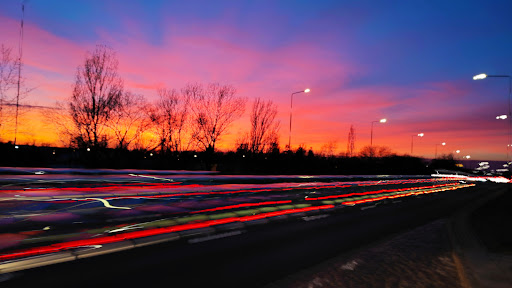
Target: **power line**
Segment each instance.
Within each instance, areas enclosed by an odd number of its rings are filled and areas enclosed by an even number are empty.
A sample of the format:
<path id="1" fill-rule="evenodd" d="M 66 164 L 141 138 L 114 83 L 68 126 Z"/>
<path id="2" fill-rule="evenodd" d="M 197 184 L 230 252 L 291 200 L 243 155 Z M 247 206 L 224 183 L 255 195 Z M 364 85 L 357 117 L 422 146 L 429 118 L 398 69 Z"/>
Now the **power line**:
<path id="1" fill-rule="evenodd" d="M 40 109 L 47 109 L 60 110 L 63 108 L 57 107 L 48 106 L 40 105 L 20 104 L 18 103 L 5 103 L 5 102 L 0 105 L 1 106 L 13 106 L 29 108 Z"/>

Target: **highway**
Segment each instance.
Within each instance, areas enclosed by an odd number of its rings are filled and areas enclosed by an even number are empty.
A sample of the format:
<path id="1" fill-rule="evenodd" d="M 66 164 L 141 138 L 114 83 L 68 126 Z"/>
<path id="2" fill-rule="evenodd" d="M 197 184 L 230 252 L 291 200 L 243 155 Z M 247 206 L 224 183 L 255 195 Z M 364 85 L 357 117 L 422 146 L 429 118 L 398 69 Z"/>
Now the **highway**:
<path id="1" fill-rule="evenodd" d="M 454 211 L 486 193 L 491 189 L 499 189 L 504 184 L 481 183 L 468 185 L 451 180 L 446 180 L 425 186 L 425 179 L 413 184 L 409 182 L 391 183 L 364 181 L 357 184 L 341 185 L 332 179 L 327 182 L 314 181 L 315 195 L 309 190 L 286 192 L 287 197 L 278 197 L 281 201 L 304 202 L 304 194 L 318 204 L 309 207 L 286 209 L 282 204 L 278 214 L 264 214 L 276 212 L 259 212 L 263 217 L 247 219 L 240 212 L 236 218 L 225 214 L 224 222 L 166 234 L 137 238 L 124 237 L 123 241 L 105 245 L 119 245 L 129 242 L 133 248 L 143 239 L 166 236 L 164 243 L 138 247 L 92 257 L 76 257 L 72 261 L 0 274 L 3 278 L 2 287 L 50 286 L 55 287 L 89 287 L 101 284 L 132 287 L 150 286 L 197 287 L 213 286 L 224 287 L 261 287 L 347 251 L 449 215 Z M 269 186 L 259 199 L 248 201 L 252 204 L 270 200 L 277 201 L 273 194 L 283 194 L 282 187 L 268 192 Z M 87 255 L 93 249 L 83 246 L 57 252 Z M 346 194 L 375 192 L 371 198 L 355 200 Z M 222 201 L 214 208 L 198 210 L 211 216 L 212 210 L 227 206 Z M 395 186 L 401 187 L 407 197 L 395 198 Z M 265 181 L 265 185 L 282 185 L 282 179 L 278 181 Z M 231 190 L 223 185 L 221 191 L 246 191 L 237 186 L 237 190 Z M 247 192 L 235 197 L 248 200 Z M 439 190 L 438 183 L 451 188 Z M 196 223 L 208 223 L 213 220 L 202 220 Z M 189 209 L 188 213 L 196 213 L 198 209 Z M 33 225 L 17 225 L 25 229 Z M 67 223 L 60 228 L 69 230 Z M 454 190 L 453 185 L 464 185 Z M 149 228 L 141 231 L 154 231 Z M 250 193 L 254 194 L 254 186 Z M 302 188 L 306 182 L 301 182 Z M 325 201 L 340 200 L 336 202 Z"/>

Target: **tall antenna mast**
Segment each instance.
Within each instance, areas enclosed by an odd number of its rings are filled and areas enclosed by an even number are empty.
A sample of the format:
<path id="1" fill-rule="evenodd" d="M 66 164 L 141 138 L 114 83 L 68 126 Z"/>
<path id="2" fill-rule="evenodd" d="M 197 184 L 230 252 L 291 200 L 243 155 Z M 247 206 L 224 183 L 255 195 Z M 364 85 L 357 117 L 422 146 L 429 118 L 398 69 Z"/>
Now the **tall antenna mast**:
<path id="1" fill-rule="evenodd" d="M 347 155 L 348 157 L 352 157 L 354 156 L 355 144 L 355 130 L 353 127 L 353 125 L 351 125 L 348 136 L 347 147 Z"/>
<path id="2" fill-rule="evenodd" d="M 24 15 L 24 5 L 22 2 L 21 9 L 22 11 L 20 28 L 19 49 L 18 71 L 17 91 L 16 104 L 15 128 L 14 143 L 16 146 L 17 136 L 18 125 L 19 105 L 20 92 L 21 78 L 22 54 L 23 37 Z"/>

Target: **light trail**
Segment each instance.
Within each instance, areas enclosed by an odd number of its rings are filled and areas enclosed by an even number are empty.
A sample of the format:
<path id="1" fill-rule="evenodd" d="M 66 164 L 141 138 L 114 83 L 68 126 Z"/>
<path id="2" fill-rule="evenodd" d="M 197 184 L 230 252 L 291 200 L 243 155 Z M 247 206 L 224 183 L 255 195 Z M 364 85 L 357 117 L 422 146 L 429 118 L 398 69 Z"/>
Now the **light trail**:
<path id="1" fill-rule="evenodd" d="M 115 235 L 99 237 L 88 239 L 71 241 L 44 246 L 25 249 L 6 254 L 0 254 L 0 261 L 4 261 L 18 258 L 34 256 L 44 254 L 57 252 L 86 246 L 101 245 L 151 236 L 194 229 L 206 228 L 212 226 L 237 222 L 247 222 L 267 218 L 290 214 L 312 211 L 330 209 L 334 208 L 334 205 L 324 205 L 302 208 L 288 209 L 279 211 L 263 213 L 256 215 L 237 217 L 232 217 L 215 220 L 211 220 L 195 223 L 190 223 L 160 228 L 156 228 L 139 231 L 128 232 Z"/>
<path id="2" fill-rule="evenodd" d="M 161 180 L 165 181 L 174 182 L 174 180 L 172 179 L 163 178 L 159 177 L 151 176 L 136 174 L 128 174 L 129 176 L 138 177 L 153 179 L 157 180 Z"/>
<path id="3" fill-rule="evenodd" d="M 319 183 L 289 183 L 296 186 L 289 187 L 284 187 L 279 184 L 273 185 L 264 185 L 269 188 L 263 189 L 257 187 L 258 185 L 245 189 L 234 191 L 187 192 L 186 190 L 209 189 L 215 188 L 222 189 L 227 189 L 226 185 L 215 186 L 195 184 L 179 185 L 183 182 L 161 183 L 134 183 L 119 185 L 109 185 L 98 187 L 74 187 L 52 188 L 42 188 L 40 192 L 60 192 L 64 191 L 81 192 L 105 192 L 106 188 L 110 192 L 115 193 L 115 190 L 119 190 L 154 189 L 179 189 L 185 191 L 178 193 L 168 195 L 175 196 L 186 194 L 189 195 L 206 195 L 209 193 L 214 193 L 223 194 L 249 192 L 262 192 L 282 190 L 289 191 L 295 189 L 320 189 L 343 188 L 355 185 L 360 186 L 387 185 L 402 184 L 410 184 L 451 180 L 454 179 L 434 178 L 428 179 L 415 179 L 397 180 L 375 181 L 336 182 L 327 183 L 323 184 Z M 25 192 L 27 189 L 12 189 L 10 190 L 0 190 L 0 197 L 2 193 L 16 193 Z"/>
<path id="4" fill-rule="evenodd" d="M 418 191 L 395 195 L 389 195 L 373 198 L 364 199 L 353 201 L 342 202 L 343 205 L 352 205 L 365 203 L 383 200 L 386 199 L 394 199 L 396 198 L 409 196 L 422 194 L 426 194 L 439 192 L 458 189 L 463 188 L 472 187 L 476 185 L 474 184 L 465 184 L 467 185 L 462 185 L 440 188 L 442 189 L 436 189 L 428 191 Z"/>
<path id="5" fill-rule="evenodd" d="M 453 180 L 479 181 L 482 182 L 490 181 L 496 183 L 509 183 L 512 181 L 502 176 L 472 176 L 453 174 L 431 174 L 432 177 L 441 177 Z"/>
<path id="6" fill-rule="evenodd" d="M 164 201 L 164 205 L 172 207 L 176 203 L 184 199 L 188 205 L 189 200 L 197 201 L 197 203 L 185 209 L 177 215 L 173 214 L 174 220 L 167 220 L 165 224 L 155 226 L 142 223 L 134 224 L 134 218 L 126 218 L 124 227 L 106 227 L 99 237 L 93 237 L 78 242 L 70 241 L 42 247 L 39 251 L 49 251 L 56 247 L 60 247 L 56 251 L 77 248 L 87 245 L 98 245 L 160 234 L 208 227 L 223 224 L 237 222 L 242 223 L 272 217 L 308 211 L 312 211 L 329 208 L 318 208 L 327 207 L 334 208 L 335 203 L 338 207 L 361 204 L 369 202 L 434 192 L 418 191 L 422 189 L 450 188 L 455 187 L 456 183 L 447 183 L 455 180 L 440 177 L 429 179 L 415 179 L 380 181 L 330 182 L 289 183 L 274 183 L 261 185 L 257 184 L 246 184 L 234 185 L 230 184 L 212 185 L 190 184 L 184 185 L 180 182 L 164 183 L 142 183 L 117 184 L 111 185 L 103 184 L 99 187 L 93 184 L 93 187 L 71 187 L 30 190 L 0 190 L 0 194 L 6 191 L 20 193 L 29 192 L 19 199 L 11 198 L 13 200 L 50 202 L 57 203 L 85 202 L 62 209 L 58 209 L 45 214 L 55 213 L 56 211 L 69 210 L 96 200 L 101 203 L 94 206 L 102 204 L 105 208 L 116 209 L 139 209 L 138 205 L 132 208 L 116 206 L 109 200 L 126 199 L 153 199 L 178 197 L 170 201 Z M 416 184 L 418 183 L 431 183 L 437 185 L 373 191 L 348 193 L 352 188 L 365 191 L 370 186 Z M 56 198 L 44 197 L 46 191 L 63 192 L 67 191 L 76 192 L 91 192 L 89 197 L 70 193 L 69 198 L 65 195 L 60 195 Z M 365 196 L 373 194 L 373 198 L 362 199 L 358 197 L 354 199 L 341 199 L 333 201 L 321 201 L 335 198 L 345 198 L 349 196 Z M 256 202 L 255 199 L 271 200 L 275 196 L 287 196 L 281 201 Z M 232 205 L 225 204 L 233 204 L 232 199 L 236 200 L 238 196 L 252 200 L 238 201 L 234 202 L 246 202 Z M 212 201 L 216 204 L 210 205 L 207 197 L 195 197 L 198 196 L 210 196 L 221 201 Z M 169 189 L 171 193 L 154 195 L 145 193 L 163 193 L 160 189 L 165 190 Z M 191 189 L 213 189 L 221 191 L 199 191 L 195 192 Z M 379 194 L 396 192 L 403 193 L 399 195 L 376 195 Z M 178 213 L 171 209 L 167 212 L 165 209 L 155 213 Z M 278 207 L 263 207 L 265 205 L 291 204 Z M 57 245 L 67 243 L 72 246 L 65 248 Z M 192 215 L 201 216 L 200 219 L 190 220 Z M 330 195 L 341 191 L 346 191 L 346 194 Z M 207 213 L 218 211 L 222 213 L 208 215 Z M 105 193 L 109 197 L 102 197 L 100 193 Z M 143 193 L 132 190 L 144 189 Z M 102 243 L 97 239 L 103 239 L 108 242 Z M 141 208 L 149 203 L 143 201 Z M 233 212 L 225 213 L 224 210 L 234 210 Z M 39 252 L 29 252 L 35 255 L 40 255 Z M 116 190 L 121 190 L 122 195 L 117 194 Z M 79 217 L 87 217 L 78 212 Z M 5 259 L 3 255 L 0 255 L 0 260 Z M 453 189 L 456 189 L 470 186 L 461 186 Z M 255 207 L 246 211 L 242 208 L 249 208 Z M 156 191 L 149 191 L 149 189 L 159 189 Z M 43 211 L 47 205 L 38 210 Z M 126 191 L 133 195 L 125 195 Z M 309 198 L 313 195 L 321 197 Z M 20 203 L 21 207 L 28 204 Z M 261 196 L 254 193 L 264 193 Z M 303 198 L 309 192 L 308 198 Z M 227 197 L 217 197 L 225 194 Z M 206 206 L 202 206 L 203 199 Z M 314 200 L 321 200 L 315 204 Z M 60 208 L 62 206 L 48 206 Z M 32 207 L 26 211 L 33 211 Z M 114 237 L 123 237 L 121 240 Z M 448 190 L 436 190 L 435 192 Z M 348 192 L 344 188 L 349 188 Z M 32 220 L 24 219 L 20 221 Z M 437 184 L 444 181 L 445 183 Z"/>
<path id="7" fill-rule="evenodd" d="M 313 198 L 309 197 L 308 197 L 304 200 L 312 201 L 319 200 L 323 200 L 337 198 L 343 198 L 353 196 L 361 196 L 375 194 L 398 192 L 414 190 L 425 189 L 433 189 L 433 188 L 449 186 L 458 185 L 455 183 L 450 183 L 446 184 L 442 184 L 429 186 L 419 187 L 413 187 L 397 189 L 380 190 L 376 191 L 362 192 L 357 192 L 345 194 L 333 195 Z"/>
<path id="8" fill-rule="evenodd" d="M 94 200 L 99 201 L 103 203 L 105 207 L 109 208 L 118 209 L 131 209 L 133 208 L 126 207 L 112 206 L 107 200 L 100 198 L 88 198 L 85 200 Z"/>
<path id="9" fill-rule="evenodd" d="M 265 202 L 251 203 L 247 203 L 232 205 L 213 208 L 196 211 L 191 212 L 192 214 L 208 212 L 212 212 L 216 211 L 232 209 L 247 207 L 251 207 L 269 205 L 292 203 L 292 201 L 290 200 L 285 200 L 281 201 L 273 201 Z"/>

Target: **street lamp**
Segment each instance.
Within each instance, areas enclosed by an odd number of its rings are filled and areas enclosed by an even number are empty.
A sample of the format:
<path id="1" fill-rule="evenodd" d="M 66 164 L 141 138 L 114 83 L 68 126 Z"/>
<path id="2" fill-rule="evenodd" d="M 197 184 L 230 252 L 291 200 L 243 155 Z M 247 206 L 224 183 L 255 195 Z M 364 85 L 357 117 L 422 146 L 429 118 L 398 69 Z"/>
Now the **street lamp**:
<path id="1" fill-rule="evenodd" d="M 481 80 L 487 78 L 485 77 L 489 77 L 484 73 L 483 73 L 481 74 L 480 74 L 473 76 L 473 80 Z"/>
<path id="2" fill-rule="evenodd" d="M 413 140 L 415 136 L 422 137 L 424 136 L 424 133 L 420 133 L 416 135 L 412 135 L 411 140 L 411 156 L 413 153 Z"/>
<path id="3" fill-rule="evenodd" d="M 509 136 L 508 143 L 512 142 L 512 117 L 511 104 L 512 84 L 512 76 L 508 75 L 487 75 L 483 73 L 481 74 L 475 75 L 472 80 L 480 80 L 484 79 L 488 77 L 501 78 L 507 78 L 509 79 L 508 100 L 508 116 L 507 114 L 509 121 Z M 507 151 L 507 161 L 509 161 L 509 156 Z M 499 119 L 508 119 L 506 118 L 496 118 Z M 503 116 L 502 114 L 500 117 Z"/>
<path id="4" fill-rule="evenodd" d="M 308 88 L 302 91 L 293 92 L 291 95 L 291 99 L 290 114 L 289 132 L 289 141 L 288 148 L 291 152 L 291 137 L 292 119 L 292 114 L 293 100 L 293 96 L 294 94 L 303 93 L 309 93 L 310 91 L 310 89 Z"/>
<path id="5" fill-rule="evenodd" d="M 500 116 L 496 116 L 496 119 L 500 120 L 504 120 L 508 118 L 508 116 L 506 115 L 498 115 Z"/>
<path id="6" fill-rule="evenodd" d="M 443 143 L 438 144 L 440 143 L 436 144 L 435 149 L 436 147 L 435 152 L 435 159 L 437 159 L 437 146 L 440 145 L 445 146 L 446 144 L 446 142 L 441 142 Z"/>
<path id="7" fill-rule="evenodd" d="M 384 118 L 382 119 L 381 119 L 377 121 L 372 121 L 371 124 L 371 145 L 369 146 L 372 146 L 373 140 L 373 123 L 378 123 L 376 122 L 382 123 L 386 123 L 387 121 L 388 120 Z"/>
<path id="8" fill-rule="evenodd" d="M 457 159 L 458 155 L 460 154 L 461 150 L 455 150 L 454 153 L 455 151 L 456 155 L 454 155 L 454 159 Z"/>

